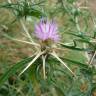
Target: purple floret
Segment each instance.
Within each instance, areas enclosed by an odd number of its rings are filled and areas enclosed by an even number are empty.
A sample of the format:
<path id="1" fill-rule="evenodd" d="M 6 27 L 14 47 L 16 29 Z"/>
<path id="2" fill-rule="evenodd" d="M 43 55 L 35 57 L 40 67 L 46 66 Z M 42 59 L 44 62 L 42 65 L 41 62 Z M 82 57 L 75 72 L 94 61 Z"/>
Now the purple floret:
<path id="1" fill-rule="evenodd" d="M 41 20 L 38 24 L 35 25 L 35 33 L 37 38 L 44 41 L 49 39 L 55 42 L 58 42 L 59 40 L 58 28 L 55 22 L 54 21 L 50 21 L 42 19 Z"/>

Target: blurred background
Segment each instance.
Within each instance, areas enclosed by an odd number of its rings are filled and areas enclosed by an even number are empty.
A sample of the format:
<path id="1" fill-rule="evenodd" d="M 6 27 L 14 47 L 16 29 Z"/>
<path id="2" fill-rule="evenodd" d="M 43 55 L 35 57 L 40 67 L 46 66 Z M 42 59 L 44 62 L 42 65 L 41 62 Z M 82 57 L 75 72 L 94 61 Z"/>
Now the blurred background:
<path id="1" fill-rule="evenodd" d="M 59 32 L 61 36 L 61 42 L 68 43 L 72 42 L 74 36 L 66 34 L 68 32 L 77 33 L 80 31 L 85 32 L 83 33 L 89 36 L 93 36 L 93 31 L 95 30 L 95 26 L 93 20 L 95 18 L 96 12 L 96 0 L 21 0 L 19 1 L 23 1 L 28 2 L 31 4 L 38 4 L 33 6 L 33 7 L 39 11 L 44 13 L 49 19 L 55 19 L 57 23 L 59 28 Z M 10 86 L 10 81 L 11 83 L 18 77 L 13 76 L 8 79 L 8 82 L 5 83 L 6 86 L 3 86 L 0 90 L 0 96 L 92 96 L 96 96 L 96 86 L 93 91 L 92 86 L 94 86 L 90 83 L 95 82 L 96 84 L 96 73 L 93 77 L 91 76 L 84 76 L 78 71 L 80 71 L 77 65 L 71 64 L 72 70 L 76 72 L 76 73 L 80 75 L 79 80 L 74 81 L 72 85 L 69 85 L 72 83 L 65 78 L 63 78 L 58 75 L 57 76 L 61 81 L 57 80 L 59 82 L 55 82 L 61 89 L 55 86 L 56 90 L 50 85 L 52 87 L 49 87 L 45 84 L 47 88 L 40 86 L 41 85 L 35 82 L 32 86 L 30 82 L 28 84 L 25 82 L 21 80 L 17 79 L 18 84 L 17 85 L 11 84 Z M 5 0 L 0 0 L 0 5 L 1 7 L 0 10 L 0 75 L 4 74 L 8 69 L 16 63 L 25 58 L 32 55 L 35 51 L 36 49 L 33 47 L 29 45 L 18 42 L 16 42 L 10 39 L 6 38 L 5 33 L 13 38 L 17 38 L 21 40 L 27 40 L 25 35 L 24 34 L 24 30 L 22 27 L 18 18 L 18 16 L 16 17 L 12 9 L 6 7 L 2 7 L 1 5 L 7 3 L 9 1 Z M 70 58 L 71 60 L 75 60 L 82 63 L 87 63 L 90 58 L 90 57 L 86 52 L 71 50 L 70 50 L 66 48 L 64 52 L 59 52 L 59 54 L 66 57 L 66 58 Z M 24 23 L 32 36 L 32 37 L 35 41 L 34 30 L 34 25 L 40 20 L 41 16 L 36 15 L 32 14 L 32 16 L 28 16 L 25 21 L 25 17 L 21 17 Z M 78 22 L 80 29 L 78 29 L 77 25 L 74 24 L 73 18 L 76 18 L 74 17 L 78 18 Z M 15 3 L 20 0 L 13 0 L 11 2 Z M 83 46 L 80 43 L 79 46 Z M 63 83 L 62 81 L 64 81 L 64 85 L 63 87 Z M 62 95 L 62 91 L 65 93 Z M 95 65 L 95 60 L 94 63 Z M 60 74 L 62 73 L 57 73 Z M 43 89 L 45 88 L 46 90 Z"/>

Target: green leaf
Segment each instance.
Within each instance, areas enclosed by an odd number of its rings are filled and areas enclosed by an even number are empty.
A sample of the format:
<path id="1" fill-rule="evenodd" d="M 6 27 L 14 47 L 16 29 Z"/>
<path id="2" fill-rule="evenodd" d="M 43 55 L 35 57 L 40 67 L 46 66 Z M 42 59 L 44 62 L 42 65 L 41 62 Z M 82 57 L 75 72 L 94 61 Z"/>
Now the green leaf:
<path id="1" fill-rule="evenodd" d="M 85 33 L 78 34 L 70 32 L 66 32 L 66 34 L 72 35 L 83 39 L 90 40 L 91 37 L 84 34 Z"/>
<path id="2" fill-rule="evenodd" d="M 89 67 L 88 64 L 85 64 L 75 60 L 67 59 L 69 58 L 59 57 L 66 62 L 69 62 L 70 65 L 70 63 L 76 65 L 77 65 L 82 69 L 90 70 L 93 69 Z M 58 62 L 58 60 L 54 59 L 56 58 L 51 57 L 54 62 Z M 94 70 L 95 70 L 95 69 L 94 68 Z"/>
<path id="3" fill-rule="evenodd" d="M 91 74 L 96 73 L 96 69 L 94 67 L 92 68 L 88 66 L 90 65 L 82 63 L 78 61 L 73 60 L 66 58 L 60 58 L 62 59 L 66 61 L 66 62 L 70 62 L 71 63 L 79 66 L 81 70 L 81 71 L 86 72 L 89 74 Z"/>
<path id="4" fill-rule="evenodd" d="M 30 10 L 29 9 L 28 16 L 33 16 L 39 18 L 42 16 L 46 15 L 40 11 L 33 8 Z"/>
<path id="5" fill-rule="evenodd" d="M 55 90 L 61 92 L 58 94 L 63 94 L 61 95 L 66 96 L 64 90 L 65 92 L 64 88 L 62 88 L 65 86 L 58 84 L 61 82 L 56 82 L 56 80 L 52 79 L 51 81 L 53 86 L 56 87 L 54 88 L 58 90 Z M 63 87 L 62 87 L 62 86 L 63 86 Z"/>
<path id="6" fill-rule="evenodd" d="M 18 71 L 21 67 L 22 69 L 22 65 L 23 66 L 27 63 L 31 61 L 33 57 L 29 57 L 27 58 L 26 58 L 15 64 L 3 74 L 0 78 L 0 86 L 11 76 L 17 72 L 17 69 Z"/>
<path id="7" fill-rule="evenodd" d="M 89 69 L 89 66 L 86 64 L 84 64 L 78 61 L 73 60 L 66 58 L 61 58 L 64 60 L 72 63 L 76 65 L 80 65 L 79 66 L 85 69 Z"/>
<path id="8" fill-rule="evenodd" d="M 12 11 L 18 20 L 19 19 L 23 17 L 27 18 L 25 17 L 30 16 L 31 16 L 39 18 L 42 16 L 46 16 L 45 15 L 41 10 L 37 9 L 37 6 L 36 8 L 32 6 L 38 5 L 44 2 L 40 2 L 36 4 L 34 4 L 32 5 L 25 1 L 22 2 L 12 3 L 8 3 L 0 4 L 0 8 L 4 8 L 12 10 Z"/>
<path id="9" fill-rule="evenodd" d="M 78 47 L 72 46 L 68 46 L 64 44 L 61 44 L 61 46 L 72 50 L 83 51 L 88 51 L 90 49 L 86 48 L 88 49 Z"/>
<path id="10" fill-rule="evenodd" d="M 91 41 L 83 39 L 82 39 L 74 39 L 79 42 L 91 44 L 93 46 L 93 44 L 89 42 Z"/>

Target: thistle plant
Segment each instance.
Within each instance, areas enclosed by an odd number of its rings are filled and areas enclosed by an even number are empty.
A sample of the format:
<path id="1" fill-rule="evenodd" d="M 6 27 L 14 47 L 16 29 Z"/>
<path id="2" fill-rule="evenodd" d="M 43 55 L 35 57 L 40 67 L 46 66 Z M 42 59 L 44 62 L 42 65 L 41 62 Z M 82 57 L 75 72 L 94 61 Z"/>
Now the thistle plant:
<path id="1" fill-rule="evenodd" d="M 48 2 L 51 0 L 47 1 L 37 0 L 19 0 L 14 1 L 8 0 L 7 2 L 0 4 L 0 8 L 4 8 L 10 11 L 15 18 L 11 24 L 15 24 L 15 22 L 18 22 L 19 27 L 23 30 L 23 33 L 24 39 L 18 39 L 18 37 L 13 37 L 9 35 L 4 30 L 2 37 L 8 39 L 12 41 L 12 43 L 16 42 L 17 45 L 19 42 L 26 45 L 31 48 L 34 52 L 27 56 L 25 56 L 26 58 L 15 64 L 4 73 L 0 78 L 0 94 L 1 96 L 3 85 L 9 92 L 8 96 L 14 95 L 19 96 L 58 96 L 92 96 L 93 92 L 96 88 L 96 70 L 94 66 L 93 65 L 93 61 L 95 60 L 96 54 L 96 39 L 95 41 L 96 35 L 96 25 L 95 21 L 96 21 L 93 17 L 94 16 L 90 16 L 89 7 L 84 4 L 83 5 L 84 1 L 72 0 L 57 0 L 56 2 L 52 1 L 53 0 L 50 1 L 55 3 L 51 6 Z M 93 28 L 91 31 L 90 24 L 88 26 L 88 20 L 92 20 Z M 87 52 L 91 53 L 91 59 Z M 10 84 L 10 81 L 10 77 L 12 77 L 12 80 Z M 15 80 L 13 80 L 14 75 L 15 76 L 16 76 Z M 50 5 L 46 6 L 46 2 Z M 29 25 L 29 26 L 27 26 L 27 21 Z M 16 95 L 14 91 L 14 90 L 16 90 Z M 13 94 L 10 94 L 12 90 Z M 30 22 L 28 21 L 30 18 Z M 28 27 L 30 26 L 30 30 Z M 87 0 L 85 1 L 88 2 Z M 59 20 L 60 22 L 57 21 Z M 34 26 L 31 25 L 33 24 Z M 91 51 L 93 52 L 92 54 Z M 35 93 L 36 95 L 33 94 Z"/>
<path id="2" fill-rule="evenodd" d="M 35 32 L 34 32 L 38 40 L 38 43 L 36 43 L 25 41 L 20 40 L 16 39 L 12 39 L 14 40 L 30 44 L 34 45 L 34 48 L 35 46 L 37 50 L 36 52 L 33 56 L 35 55 L 34 59 L 30 62 L 28 64 L 19 75 L 20 75 L 26 71 L 37 59 L 41 57 L 42 59 L 43 65 L 42 63 L 43 67 L 43 71 L 44 79 L 46 78 L 46 73 L 45 69 L 46 71 L 46 67 L 45 63 L 46 65 L 46 60 L 48 57 L 50 55 L 54 57 L 62 64 L 75 76 L 75 75 L 72 71 L 67 65 L 66 63 L 62 61 L 62 58 L 61 60 L 55 51 L 56 50 L 62 50 L 62 48 L 58 48 L 57 45 L 59 41 L 60 43 L 60 36 L 58 30 L 58 28 L 56 24 L 53 20 L 49 21 L 44 19 L 41 19 L 39 23 L 35 25 Z M 28 36 L 32 37 L 30 35 Z M 27 34 L 29 34 L 28 32 Z M 33 38 L 29 38 L 31 39 Z"/>

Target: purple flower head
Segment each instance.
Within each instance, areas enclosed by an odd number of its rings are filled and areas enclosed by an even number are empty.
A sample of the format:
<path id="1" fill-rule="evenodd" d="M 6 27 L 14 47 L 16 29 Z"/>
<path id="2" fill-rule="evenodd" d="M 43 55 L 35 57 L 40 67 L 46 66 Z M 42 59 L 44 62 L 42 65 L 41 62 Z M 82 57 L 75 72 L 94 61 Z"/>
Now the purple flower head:
<path id="1" fill-rule="evenodd" d="M 46 20 L 42 19 L 41 19 L 39 23 L 35 25 L 35 33 L 37 38 L 43 41 L 50 40 L 55 41 L 53 42 L 58 42 L 59 40 L 58 28 L 55 22 L 51 20 L 51 21 Z"/>

